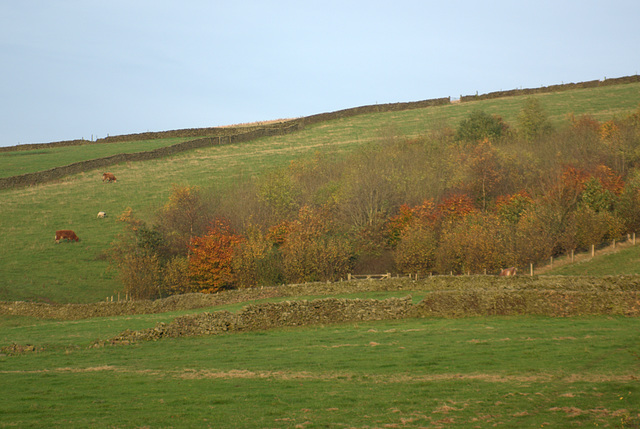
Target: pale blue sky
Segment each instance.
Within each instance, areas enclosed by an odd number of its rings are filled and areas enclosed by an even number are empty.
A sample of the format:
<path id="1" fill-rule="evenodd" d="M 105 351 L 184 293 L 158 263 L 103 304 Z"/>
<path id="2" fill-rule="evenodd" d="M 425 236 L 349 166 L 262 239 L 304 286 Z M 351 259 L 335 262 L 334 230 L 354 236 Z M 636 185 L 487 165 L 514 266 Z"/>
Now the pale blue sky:
<path id="1" fill-rule="evenodd" d="M 410 101 L 623 76 L 636 74 L 640 68 L 640 0 L 568 1 L 558 0 L 468 1 L 371 1 L 329 0 L 315 1 L 89 0 L 1 0 L 0 5 L 0 146 L 174 129 L 216 126 L 302 116 L 369 104 Z"/>

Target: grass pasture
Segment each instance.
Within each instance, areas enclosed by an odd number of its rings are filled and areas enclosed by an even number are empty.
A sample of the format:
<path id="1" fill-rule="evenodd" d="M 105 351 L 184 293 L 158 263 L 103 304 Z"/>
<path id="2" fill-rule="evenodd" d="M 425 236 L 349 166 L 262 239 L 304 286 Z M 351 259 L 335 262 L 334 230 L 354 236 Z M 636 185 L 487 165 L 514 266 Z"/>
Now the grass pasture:
<path id="1" fill-rule="evenodd" d="M 579 261 L 577 258 L 575 263 L 565 263 L 551 270 L 547 271 L 547 274 L 556 275 L 581 276 L 599 276 L 610 275 L 633 274 L 640 274 L 640 246 L 635 245 L 615 252 L 610 252 L 592 259 L 589 254 L 584 255 Z"/>
<path id="2" fill-rule="evenodd" d="M 640 322 L 637 318 L 609 317 L 546 318 L 525 316 L 451 319 L 419 319 L 283 329 L 227 335 L 172 339 L 126 346 L 86 347 L 87 335 L 70 336 L 69 325 L 81 326 L 74 322 L 55 322 L 57 329 L 49 329 L 49 341 L 61 346 L 15 356 L 0 356 L 0 380 L 8 393 L 0 404 L 0 427 L 236 427 L 240 428 L 385 427 L 637 427 L 640 422 L 640 387 L 636 378 L 640 368 L 640 343 L 636 340 Z M 12 337 L 26 327 L 14 327 Z"/>
<path id="3" fill-rule="evenodd" d="M 107 143 L 92 143 L 74 146 L 65 146 L 4 152 L 0 152 L 0 177 L 7 177 L 46 170 L 83 161 L 111 156 L 122 153 L 132 153 L 153 150 L 162 147 L 170 146 L 191 139 L 181 138 L 166 138 L 162 139 Z"/>
<path id="4" fill-rule="evenodd" d="M 120 179 L 115 184 L 101 183 L 101 171 L 95 170 L 68 177 L 62 180 L 28 188 L 0 191 L 0 272 L 3 276 L 0 286 L 0 300 L 26 300 L 64 302 L 96 302 L 116 293 L 121 288 L 101 255 L 121 229 L 115 218 L 130 206 L 143 217 L 165 202 L 173 184 L 200 186 L 204 188 L 223 189 L 239 179 L 257 176 L 288 163 L 292 160 L 319 152 L 338 157 L 363 145 L 372 144 L 390 130 L 401 135 L 418 136 L 442 124 L 454 126 L 476 108 L 498 114 L 513 125 L 526 97 L 511 97 L 406 111 L 370 114 L 330 121 L 314 125 L 294 134 L 259 139 L 241 144 L 199 149 L 162 159 L 116 165 L 109 169 Z M 569 113 L 588 114 L 603 120 L 635 110 L 640 102 L 640 84 L 622 85 L 537 95 L 554 123 L 562 123 Z M 74 229 L 82 241 L 78 243 L 53 244 L 53 236 L 56 229 Z M 28 155 L 28 150 L 16 164 L 22 172 L 44 168 L 38 159 L 40 154 Z M 47 167 L 70 164 L 70 158 L 61 152 L 48 153 Z M 90 153 L 103 147 L 116 148 L 111 144 L 75 147 Z M 96 220 L 97 211 L 106 211 L 109 217 L 103 220 Z M 148 144 L 141 142 L 128 142 L 127 147 Z M 167 144 L 164 140 L 152 144 Z"/>

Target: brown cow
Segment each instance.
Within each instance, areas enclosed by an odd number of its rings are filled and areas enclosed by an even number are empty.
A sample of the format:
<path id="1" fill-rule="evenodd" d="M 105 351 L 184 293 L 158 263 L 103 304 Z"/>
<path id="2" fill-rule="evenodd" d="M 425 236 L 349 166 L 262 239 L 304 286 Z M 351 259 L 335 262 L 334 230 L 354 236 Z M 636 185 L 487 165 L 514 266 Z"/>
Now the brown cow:
<path id="1" fill-rule="evenodd" d="M 76 235 L 74 231 L 70 230 L 58 230 L 55 234 L 55 241 L 57 244 L 61 240 L 74 241 L 78 242 L 79 240 L 78 236 Z"/>
<path id="2" fill-rule="evenodd" d="M 105 181 L 108 183 L 114 181 L 112 182 L 117 182 L 115 175 L 109 172 L 105 172 L 107 173 L 103 173 L 102 181 L 105 182 Z"/>
<path id="3" fill-rule="evenodd" d="M 515 276 L 517 271 L 517 268 L 515 267 L 509 267 L 511 268 L 503 269 L 499 275 L 500 276 Z"/>

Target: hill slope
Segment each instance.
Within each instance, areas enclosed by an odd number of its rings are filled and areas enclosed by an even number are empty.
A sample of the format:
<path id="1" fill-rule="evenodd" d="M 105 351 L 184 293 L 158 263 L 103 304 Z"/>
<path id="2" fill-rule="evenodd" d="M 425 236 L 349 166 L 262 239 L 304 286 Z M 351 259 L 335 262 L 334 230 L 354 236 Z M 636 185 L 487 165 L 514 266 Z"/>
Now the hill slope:
<path id="1" fill-rule="evenodd" d="M 65 302 L 96 302 L 121 290 L 113 272 L 109 271 L 103 253 L 121 229 L 115 218 L 129 206 L 143 214 L 165 203 L 173 184 L 200 186 L 204 188 L 223 189 L 230 184 L 285 165 L 293 159 L 320 152 L 338 157 L 364 145 L 376 142 L 381 132 L 391 128 L 400 135 L 418 136 L 444 123 L 454 125 L 476 108 L 500 115 L 508 122 L 514 121 L 526 96 L 502 98 L 402 111 L 370 113 L 313 124 L 294 134 L 262 138 L 244 143 L 199 149 L 156 160 L 123 163 L 110 168 L 120 179 L 116 184 L 102 184 L 100 169 L 70 176 L 60 181 L 27 188 L 1 191 L 0 227 L 3 231 L 0 249 L 0 272 L 4 273 L 0 287 L 0 300 L 31 300 Z M 554 123 L 565 121 L 568 113 L 589 114 L 602 121 L 635 109 L 640 101 L 640 83 L 592 88 L 538 95 Z M 79 243 L 54 244 L 53 236 L 56 229 L 74 229 L 82 239 Z M 105 219 L 96 219 L 97 211 L 106 211 L 110 216 Z M 38 160 L 35 153 L 25 165 Z"/>

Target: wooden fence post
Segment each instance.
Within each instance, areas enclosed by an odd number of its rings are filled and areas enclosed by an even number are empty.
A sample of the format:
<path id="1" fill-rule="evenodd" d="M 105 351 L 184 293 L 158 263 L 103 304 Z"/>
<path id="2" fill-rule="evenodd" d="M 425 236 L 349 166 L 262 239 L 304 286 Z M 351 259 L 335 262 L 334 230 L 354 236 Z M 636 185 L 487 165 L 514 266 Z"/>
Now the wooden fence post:
<path id="1" fill-rule="evenodd" d="M 595 246 L 596 245 L 592 244 L 591 249 L 591 253 L 592 259 L 595 255 Z"/>
<path id="2" fill-rule="evenodd" d="M 530 266 L 530 276 L 533 276 L 534 274 L 533 264 L 531 261 Z"/>

